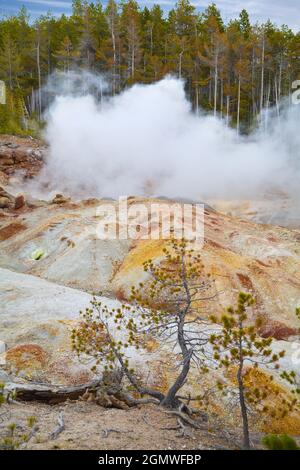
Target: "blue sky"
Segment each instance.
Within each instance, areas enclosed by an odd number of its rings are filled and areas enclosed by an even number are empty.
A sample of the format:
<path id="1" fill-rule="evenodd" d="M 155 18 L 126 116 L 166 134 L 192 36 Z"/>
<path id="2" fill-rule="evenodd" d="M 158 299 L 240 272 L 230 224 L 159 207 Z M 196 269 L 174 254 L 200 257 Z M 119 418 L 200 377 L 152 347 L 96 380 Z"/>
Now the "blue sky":
<path id="1" fill-rule="evenodd" d="M 279 25 L 284 23 L 296 30 L 300 30 L 300 9 L 299 0 L 214 0 L 221 12 L 225 21 L 230 19 L 236 17 L 242 8 L 246 8 L 250 15 L 252 21 L 265 21 L 269 18 Z M 0 15 L 7 14 L 14 14 L 23 5 L 25 5 L 33 18 L 49 11 L 56 15 L 63 13 L 70 14 L 72 0 L 0 0 Z M 175 5 L 176 0 L 137 0 L 141 6 L 147 5 L 149 7 L 155 3 L 159 3 L 166 12 Z M 212 0 L 191 0 L 198 10 L 202 11 L 208 4 L 212 3 Z M 105 0 L 101 3 L 105 4 Z"/>

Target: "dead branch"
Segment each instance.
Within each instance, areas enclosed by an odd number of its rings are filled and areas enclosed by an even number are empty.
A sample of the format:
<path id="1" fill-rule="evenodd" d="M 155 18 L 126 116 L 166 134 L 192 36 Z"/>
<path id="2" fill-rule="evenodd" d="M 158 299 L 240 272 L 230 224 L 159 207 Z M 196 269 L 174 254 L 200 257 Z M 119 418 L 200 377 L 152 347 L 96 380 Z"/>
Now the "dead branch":
<path id="1" fill-rule="evenodd" d="M 164 430 L 170 431 L 175 430 L 173 431 L 178 430 L 182 427 L 179 425 L 176 426 L 162 427 L 159 429 Z"/>
<path id="2" fill-rule="evenodd" d="M 159 405 L 159 401 L 157 399 L 153 398 L 142 398 L 136 399 L 129 395 L 124 393 L 125 392 L 120 392 L 119 394 L 121 399 L 130 407 L 135 406 L 146 404 L 154 404 Z"/>
<path id="3" fill-rule="evenodd" d="M 142 417 L 143 420 L 147 425 L 151 426 L 151 424 L 148 419 L 148 417 L 145 413 Z"/>
<path id="4" fill-rule="evenodd" d="M 57 438 L 59 434 L 65 430 L 65 424 L 64 419 L 63 412 L 61 411 L 58 417 L 58 424 L 55 430 L 51 433 L 50 438 L 50 440 L 53 440 Z"/>
<path id="5" fill-rule="evenodd" d="M 124 433 L 126 433 L 124 434 L 133 432 L 133 430 L 121 430 L 110 428 L 106 429 L 103 429 L 102 432 L 102 436 L 103 438 L 107 438 L 108 437 L 110 433 L 119 433 L 119 434 Z"/>
<path id="6" fill-rule="evenodd" d="M 39 426 L 37 425 L 35 425 L 31 430 L 30 434 L 29 434 L 27 439 L 26 440 L 20 447 L 22 449 L 26 449 L 27 446 L 29 442 L 36 434 L 39 430 Z"/>
<path id="7" fill-rule="evenodd" d="M 186 438 L 190 438 L 194 439 L 194 436 L 191 430 L 186 427 L 183 422 L 181 418 L 178 418 L 177 420 L 179 428 L 181 429 L 181 431 L 178 435 L 178 437 Z"/>
<path id="8" fill-rule="evenodd" d="M 188 424 L 193 428 L 202 430 L 206 429 L 206 426 L 201 425 L 184 413 L 180 411 L 176 410 L 163 410 L 164 413 L 166 413 L 174 415 L 178 417 L 182 420 Z"/>
<path id="9" fill-rule="evenodd" d="M 11 413 L 10 409 L 4 409 L 2 413 L 1 411 L 0 418 L 0 423 L 4 423 L 4 422 L 9 420 L 11 417 Z"/>

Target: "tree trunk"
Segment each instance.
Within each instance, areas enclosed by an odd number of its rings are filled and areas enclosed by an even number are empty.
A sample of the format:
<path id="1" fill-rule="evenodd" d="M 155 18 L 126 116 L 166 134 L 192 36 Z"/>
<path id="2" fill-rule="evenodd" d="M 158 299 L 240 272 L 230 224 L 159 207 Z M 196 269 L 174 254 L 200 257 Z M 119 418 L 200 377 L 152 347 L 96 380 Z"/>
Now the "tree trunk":
<path id="1" fill-rule="evenodd" d="M 274 82 L 274 87 L 275 99 L 276 109 L 278 120 L 280 116 L 279 105 L 278 92 L 277 75 L 275 75 Z"/>
<path id="2" fill-rule="evenodd" d="M 237 379 L 238 377 L 239 395 L 240 407 L 241 411 L 243 426 L 243 445 L 244 449 L 250 449 L 251 447 L 250 442 L 249 431 L 248 416 L 247 409 L 245 401 L 244 393 L 244 389 L 242 375 L 242 369 L 243 365 L 241 364 L 238 371 L 238 374 Z"/>
<path id="3" fill-rule="evenodd" d="M 37 62 L 38 80 L 38 101 L 39 101 L 38 105 L 39 115 L 39 119 L 41 119 L 42 110 L 41 97 L 41 78 L 40 59 L 40 39 L 38 39 L 37 48 Z"/>
<path id="4" fill-rule="evenodd" d="M 152 57 L 153 53 L 153 23 L 150 28 L 150 54 Z"/>
<path id="5" fill-rule="evenodd" d="M 240 110 L 241 86 L 241 78 L 239 75 L 238 86 L 238 96 L 237 113 L 237 135 L 239 135 L 240 131 Z"/>
<path id="6" fill-rule="evenodd" d="M 226 124 L 228 128 L 229 125 L 229 114 L 230 102 L 230 98 L 228 95 L 226 98 Z"/>
<path id="7" fill-rule="evenodd" d="M 116 91 L 116 82 L 115 84 L 116 78 L 116 45 L 115 41 L 114 26 L 112 22 L 111 27 L 111 34 L 113 50 L 113 95 L 115 95 Z"/>
<path id="8" fill-rule="evenodd" d="M 281 97 L 281 92 L 282 76 L 282 70 L 283 66 L 282 59 L 282 54 L 281 57 L 279 70 L 279 74 L 278 89 L 278 101 L 280 101 Z"/>
<path id="9" fill-rule="evenodd" d="M 182 59 L 183 51 L 181 51 L 179 55 L 179 79 L 181 79 L 182 75 Z"/>
<path id="10" fill-rule="evenodd" d="M 186 272 L 184 256 L 183 254 L 182 261 L 182 273 L 183 285 L 185 290 L 186 296 L 186 305 L 183 311 L 180 312 L 179 316 L 179 320 L 177 328 L 177 339 L 181 350 L 183 363 L 182 369 L 175 382 L 171 387 L 168 392 L 164 399 L 162 400 L 161 405 L 170 408 L 175 407 L 178 403 L 178 398 L 176 401 L 176 394 L 181 388 L 184 384 L 187 377 L 190 369 L 190 365 L 192 354 L 192 350 L 188 348 L 185 339 L 184 332 L 185 320 L 190 308 L 191 304 L 191 298 L 189 288 L 186 279 Z"/>
<path id="11" fill-rule="evenodd" d="M 168 408 L 172 408 L 176 406 L 177 404 L 176 395 L 177 393 L 181 388 L 184 384 L 190 369 L 190 363 L 191 357 L 189 352 L 187 352 L 187 354 L 184 358 L 184 362 L 183 367 L 180 373 L 175 382 L 169 390 L 167 394 L 163 400 L 162 399 L 161 405 Z"/>
<path id="12" fill-rule="evenodd" d="M 11 46 L 9 42 L 8 49 L 8 53 L 9 69 L 9 80 L 10 88 L 12 91 L 13 86 L 12 85 L 12 70 L 11 53 Z"/>
<path id="13" fill-rule="evenodd" d="M 240 333 L 238 342 L 239 358 L 239 365 L 237 374 L 237 378 L 239 393 L 239 398 L 241 414 L 242 418 L 243 430 L 243 449 L 250 449 L 249 425 L 248 422 L 248 414 L 246 405 L 244 392 L 243 373 L 243 368 L 244 364 L 243 353 L 242 335 L 241 333 L 243 326 L 242 321 L 240 321 L 239 326 Z"/>
<path id="14" fill-rule="evenodd" d="M 132 79 L 134 77 L 135 69 L 135 48 L 133 43 L 132 47 L 131 64 L 131 75 Z"/>
<path id="15" fill-rule="evenodd" d="M 264 71 L 265 53 L 265 38 L 263 34 L 262 52 L 261 59 L 261 84 L 260 103 L 260 113 L 262 119 L 262 113 L 264 102 Z"/>
<path id="16" fill-rule="evenodd" d="M 224 92 L 224 88 L 223 79 L 221 79 L 221 86 L 220 103 L 220 114 L 222 120 L 223 117 L 223 106 Z"/>
<path id="17" fill-rule="evenodd" d="M 215 64 L 214 81 L 214 116 L 216 116 L 217 112 L 217 100 L 218 82 L 218 52 L 216 52 Z"/>
<path id="18" fill-rule="evenodd" d="M 255 96 L 256 95 L 255 90 L 255 53 L 254 46 L 252 51 L 251 76 L 251 87 L 252 105 L 252 117 L 253 121 L 256 115 L 256 108 L 257 110 Z"/>
<path id="19" fill-rule="evenodd" d="M 196 115 L 199 115 L 199 91 L 197 83 L 196 86 L 195 90 L 196 96 Z"/>
<path id="20" fill-rule="evenodd" d="M 68 387 L 56 386 L 52 386 L 48 384 L 12 383 L 5 387 L 5 392 L 10 393 L 14 392 L 17 396 L 17 398 L 26 401 L 41 401 L 46 402 L 57 403 L 62 402 L 68 399 L 76 399 L 83 394 L 86 390 L 90 388 L 92 389 L 100 384 L 100 380 L 96 379 L 88 383 L 78 386 Z"/>
<path id="21" fill-rule="evenodd" d="M 266 101 L 265 123 L 265 131 L 267 131 L 268 125 L 269 115 L 270 97 L 271 91 L 271 87 L 270 76 L 269 79 L 267 92 Z"/>
<path id="22" fill-rule="evenodd" d="M 209 84 L 209 103 L 211 106 L 212 96 L 212 69 L 210 68 Z"/>

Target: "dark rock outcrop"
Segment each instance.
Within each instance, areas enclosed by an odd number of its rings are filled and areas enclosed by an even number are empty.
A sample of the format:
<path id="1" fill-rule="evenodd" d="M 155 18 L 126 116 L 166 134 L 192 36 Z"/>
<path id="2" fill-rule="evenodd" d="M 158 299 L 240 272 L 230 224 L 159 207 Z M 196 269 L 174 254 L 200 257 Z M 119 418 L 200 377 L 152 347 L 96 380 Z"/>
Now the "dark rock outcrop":
<path id="1" fill-rule="evenodd" d="M 45 152 L 45 148 L 39 140 L 24 138 L 19 138 L 12 136 L 0 136 L 0 172 L 7 176 L 12 176 L 14 173 L 19 172 L 26 178 L 31 178 L 38 174 L 42 167 Z"/>

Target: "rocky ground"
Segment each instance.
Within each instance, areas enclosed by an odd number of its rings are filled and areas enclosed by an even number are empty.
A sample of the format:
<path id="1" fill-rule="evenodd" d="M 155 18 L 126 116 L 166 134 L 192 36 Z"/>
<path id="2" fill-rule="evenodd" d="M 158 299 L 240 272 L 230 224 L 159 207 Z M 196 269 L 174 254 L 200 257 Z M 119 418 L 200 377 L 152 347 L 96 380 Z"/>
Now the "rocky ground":
<path id="1" fill-rule="evenodd" d="M 17 174 L 21 175 L 25 178 L 32 178 L 37 175 L 41 168 L 43 163 L 43 156 L 45 152 L 45 146 L 41 141 L 31 138 L 24 138 L 13 136 L 0 135 L 0 172 L 2 172 L 2 177 L 3 179 L 3 174 L 7 176 L 12 176 L 13 174 Z"/>
<path id="2" fill-rule="evenodd" d="M 266 194 L 262 197 L 250 200 L 210 200 L 209 203 L 218 211 L 233 217 L 251 221 L 262 224 L 276 225 L 293 229 L 300 229 L 300 217 L 299 196 L 292 199 L 286 194 L 281 192 L 279 193 L 274 191 Z"/>
<path id="3" fill-rule="evenodd" d="M 156 450 L 221 449 L 240 449 L 241 432 L 237 430 L 226 432 L 210 428 L 210 424 L 203 424 L 203 430 L 197 430 L 187 427 L 183 429 L 178 423 L 177 418 L 153 405 L 147 405 L 124 410 L 103 408 L 93 403 L 88 403 L 81 401 L 68 401 L 67 403 L 51 406 L 36 402 L 19 403 L 1 408 L 0 417 L 0 439 L 8 434 L 7 427 L 11 422 L 17 424 L 16 440 L 24 433 L 28 434 L 28 418 L 35 416 L 34 434 L 27 444 L 21 444 L 21 448 L 37 450 L 46 449 L 52 450 L 66 449 L 129 450 Z M 58 417 L 63 415 L 65 429 L 54 439 L 53 434 L 58 426 Z M 256 448 L 260 448 L 261 433 L 252 433 L 252 443 Z"/>
<path id="4" fill-rule="evenodd" d="M 97 235 L 97 227 L 102 218 L 96 210 L 108 203 L 117 206 L 117 201 L 90 199 L 76 202 L 60 194 L 49 201 L 36 200 L 25 194 L 18 194 L 20 178 L 33 178 L 42 168 L 45 147 L 38 141 L 0 136 L 0 147 L 0 381 L 5 382 L 8 389 L 15 383 L 62 387 L 82 385 L 94 379 L 89 367 L 79 362 L 71 350 L 70 337 L 71 328 L 78 322 L 78 311 L 88 306 L 93 291 L 102 297 L 103 302 L 113 308 L 128 300 L 131 286 L 147 280 L 141 264 L 150 258 L 161 260 L 166 240 L 143 240 L 141 236 L 133 240 L 102 240 Z M 235 302 L 238 292 L 242 290 L 251 293 L 257 300 L 252 316 L 262 319 L 261 336 L 274 338 L 274 351 L 285 349 L 288 355 L 281 361 L 282 368 L 300 370 L 291 360 L 295 345 L 300 344 L 299 323 L 295 315 L 295 308 L 300 306 L 300 241 L 299 218 L 291 217 L 292 211 L 286 210 L 283 225 L 265 224 L 268 214 L 274 214 L 275 201 L 269 204 L 246 204 L 214 202 L 217 212 L 209 206 L 205 206 L 205 227 L 204 246 L 199 247 L 206 272 L 212 275 L 216 297 L 214 302 L 204 305 L 204 315 L 221 314 L 225 307 Z M 153 406 L 125 410 L 105 409 L 95 404 L 78 401 L 52 406 L 35 402 L 8 405 L 0 409 L 1 434 L 6 432 L 8 422 L 15 421 L 23 430 L 26 416 L 36 415 L 39 428 L 28 444 L 28 448 L 149 448 L 201 448 L 236 447 L 240 432 L 233 433 L 233 439 L 219 432 L 209 432 L 209 426 L 193 432 L 193 436 L 178 437 L 179 430 L 167 430 L 162 428 L 177 425 L 176 418 L 167 416 Z M 149 341 L 140 352 L 130 351 L 132 362 L 149 384 L 164 389 L 173 378 L 172 365 L 176 359 L 176 352 L 165 346 Z M 300 416 L 294 415 L 280 423 L 269 423 L 269 430 L 300 434 Z M 66 429 L 55 441 L 49 439 L 61 408 L 65 415 Z M 193 394 L 197 388 L 211 384 L 201 383 L 195 374 L 185 391 Z M 211 412 L 220 419 L 224 419 L 225 404 L 215 402 Z M 281 391 L 278 397 L 269 397 L 279 401 L 288 390 L 277 375 L 276 382 Z M 147 206 L 156 201 L 142 198 L 131 198 L 128 204 L 141 203 Z M 236 428 L 236 415 L 232 414 L 231 429 Z M 253 433 L 254 440 L 258 446 L 259 438 Z M 288 203 L 280 202 L 287 209 Z"/>

